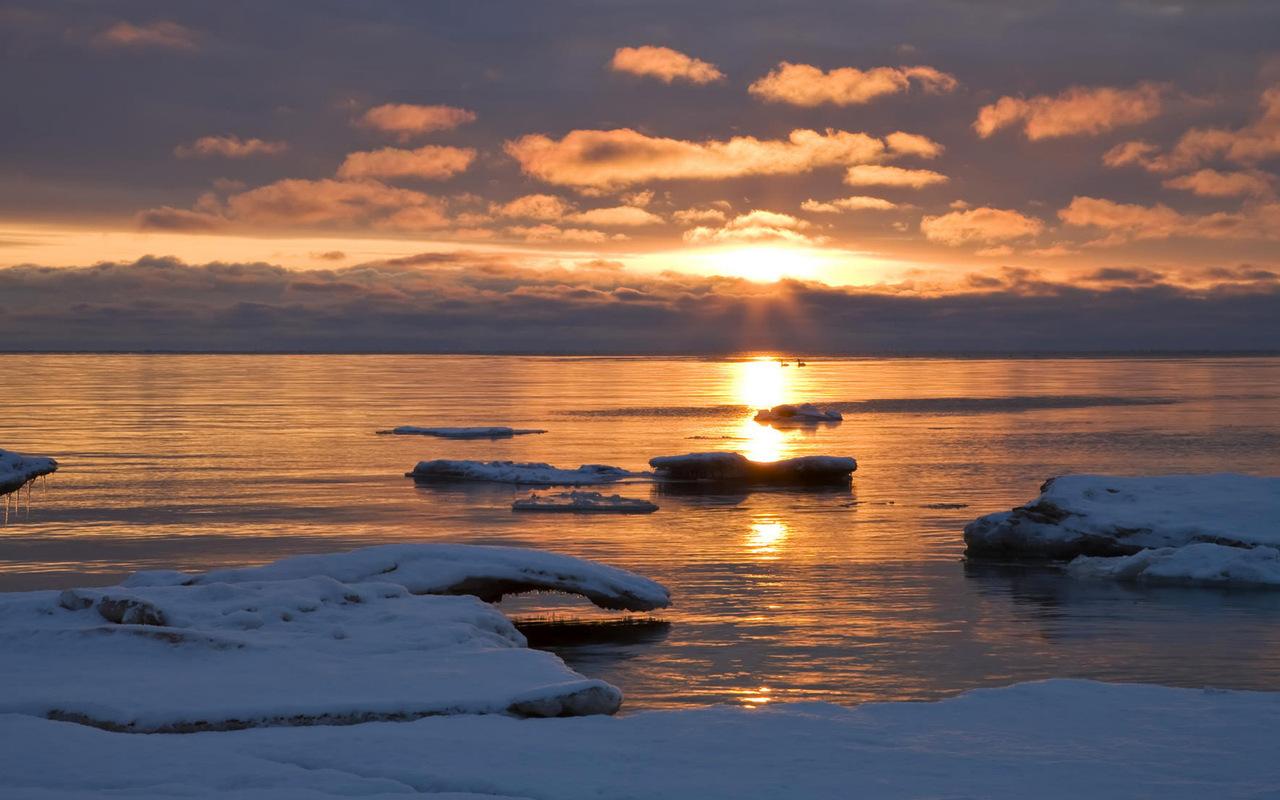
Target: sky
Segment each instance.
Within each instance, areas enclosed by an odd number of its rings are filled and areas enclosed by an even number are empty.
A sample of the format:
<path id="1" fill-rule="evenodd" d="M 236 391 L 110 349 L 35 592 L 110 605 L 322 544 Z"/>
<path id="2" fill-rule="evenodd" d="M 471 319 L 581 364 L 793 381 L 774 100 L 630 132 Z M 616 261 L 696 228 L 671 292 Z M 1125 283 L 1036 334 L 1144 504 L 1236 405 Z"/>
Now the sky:
<path id="1" fill-rule="evenodd" d="M 812 353 L 1280 350 L 1280 4 L 1264 0 L 1169 1 L 947 0 L 743 2 L 218 2 L 0 2 L 0 350 L 106 349 L 697 353 L 803 349 Z"/>

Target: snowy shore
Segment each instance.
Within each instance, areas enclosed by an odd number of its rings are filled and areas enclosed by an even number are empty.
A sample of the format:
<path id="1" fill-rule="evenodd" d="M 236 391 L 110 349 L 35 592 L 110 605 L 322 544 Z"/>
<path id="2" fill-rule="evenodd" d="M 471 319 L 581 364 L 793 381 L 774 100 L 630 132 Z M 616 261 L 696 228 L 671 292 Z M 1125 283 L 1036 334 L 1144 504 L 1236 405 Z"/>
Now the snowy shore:
<path id="1" fill-rule="evenodd" d="M 1214 691 L 1055 680 L 973 692 L 941 702 L 872 704 L 853 708 L 814 703 L 749 709 L 730 707 L 640 713 L 628 716 L 522 720 L 500 715 L 437 717 L 408 722 L 145 736 L 117 733 L 25 715 L 0 715 L 0 797 L 53 800 L 108 796 L 136 798 L 225 795 L 240 798 L 427 797 L 440 798 L 697 798 L 701 800 L 743 800 L 787 798 L 989 798 L 999 800 L 1157 797 L 1165 800 L 1272 798 L 1280 788 L 1280 764 L 1274 757 L 1274 732 L 1280 724 L 1280 694 Z"/>

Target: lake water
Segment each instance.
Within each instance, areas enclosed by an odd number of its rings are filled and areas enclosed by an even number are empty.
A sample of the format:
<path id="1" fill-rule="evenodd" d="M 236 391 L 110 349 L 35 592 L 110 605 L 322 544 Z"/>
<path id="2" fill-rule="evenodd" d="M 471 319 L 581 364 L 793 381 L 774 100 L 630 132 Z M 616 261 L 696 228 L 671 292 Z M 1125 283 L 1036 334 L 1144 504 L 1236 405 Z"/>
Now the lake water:
<path id="1" fill-rule="evenodd" d="M 1215 471 L 1280 474 L 1280 358 L 944 360 L 813 359 L 803 368 L 762 360 L 368 356 L 0 355 L 0 448 L 57 457 L 62 469 L 10 503 L 0 535 L 0 591 L 108 583 L 141 568 L 203 569 L 387 542 L 440 541 L 534 546 L 605 561 L 666 583 L 676 602 L 655 624 L 623 628 L 555 649 L 581 672 L 621 686 L 628 710 L 721 702 L 932 699 L 972 688 L 1054 676 L 1280 690 L 1280 592 L 1150 589 L 1072 581 L 1050 567 L 966 563 L 960 529 L 973 517 L 1026 502 L 1046 477 L 1068 472 L 1151 473 Z M 509 503 L 528 492 L 505 486 L 421 487 L 402 476 L 419 459 L 441 457 L 611 464 L 641 470 L 651 456 L 733 449 L 764 459 L 819 453 L 858 457 L 851 491 L 666 495 L 643 483 L 623 490 L 662 505 L 649 517 L 513 515 Z M 780 431 L 754 423 L 748 408 L 804 400 L 837 402 L 847 418 L 836 427 Z M 547 434 L 494 442 L 377 436 L 375 430 L 400 425 L 502 424 L 549 429 Z M 612 617 L 572 598 L 537 595 L 505 601 L 502 608 L 522 619 Z"/>

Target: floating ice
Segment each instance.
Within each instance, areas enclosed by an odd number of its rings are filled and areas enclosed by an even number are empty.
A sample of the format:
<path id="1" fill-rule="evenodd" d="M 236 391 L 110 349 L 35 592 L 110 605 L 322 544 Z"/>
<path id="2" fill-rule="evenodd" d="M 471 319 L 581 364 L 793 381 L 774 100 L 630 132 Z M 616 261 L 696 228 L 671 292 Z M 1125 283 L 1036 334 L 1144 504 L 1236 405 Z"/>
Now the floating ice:
<path id="1" fill-rule="evenodd" d="M 964 528 L 968 554 L 1060 558 L 1131 555 L 1147 548 L 1175 547 L 1202 542 L 1238 547 L 1280 544 L 1280 478 L 1227 474 L 1130 477 L 1071 475 L 1051 479 L 1042 486 L 1040 497 L 1025 506 L 979 518 Z"/>
<path id="2" fill-rule="evenodd" d="M 0 494 L 11 492 L 40 476 L 56 471 L 58 464 L 53 458 L 25 455 L 0 448 Z"/>
<path id="3" fill-rule="evenodd" d="M 856 460 L 849 457 L 821 456 L 804 456 L 773 462 L 761 462 L 751 461 L 741 454 L 733 452 L 709 452 L 651 458 L 649 463 L 655 469 L 657 478 L 671 480 L 696 480 L 752 484 L 827 484 L 848 482 L 857 465 Z"/>
<path id="4" fill-rule="evenodd" d="M 644 499 L 624 497 L 620 495 L 605 495 L 599 492 L 581 491 L 572 491 L 545 495 L 531 494 L 528 498 L 516 500 L 512 506 L 513 511 L 588 513 L 645 514 L 657 511 L 658 505 Z"/>
<path id="5" fill-rule="evenodd" d="M 1181 585 L 1235 587 L 1280 587 L 1280 550 L 1266 546 L 1247 548 L 1200 542 L 1177 547 L 1146 549 L 1129 556 L 1103 557 L 1078 556 L 1068 566 L 1068 573 L 1080 578 L 1112 580 L 1161 585 Z"/>
<path id="6" fill-rule="evenodd" d="M 609 484 L 633 475 L 630 471 L 616 467 L 604 465 L 583 465 L 575 469 L 562 469 L 543 462 L 482 461 L 438 459 L 420 462 L 406 476 L 421 481 L 471 481 L 553 486 L 560 485 L 571 486 Z"/>
<path id="7" fill-rule="evenodd" d="M 434 427 L 401 426 L 388 430 L 377 431 L 378 434 L 397 435 L 417 435 L 456 439 L 491 439 L 510 438 L 520 435 L 542 434 L 548 432 L 543 429 L 520 429 L 503 426 L 475 427 Z"/>
<path id="8" fill-rule="evenodd" d="M 768 409 L 762 409 L 754 416 L 755 422 L 778 424 L 807 424 L 832 423 L 841 421 L 843 417 L 839 411 L 828 409 L 823 409 L 809 403 L 797 404 L 788 404 L 778 405 Z"/>

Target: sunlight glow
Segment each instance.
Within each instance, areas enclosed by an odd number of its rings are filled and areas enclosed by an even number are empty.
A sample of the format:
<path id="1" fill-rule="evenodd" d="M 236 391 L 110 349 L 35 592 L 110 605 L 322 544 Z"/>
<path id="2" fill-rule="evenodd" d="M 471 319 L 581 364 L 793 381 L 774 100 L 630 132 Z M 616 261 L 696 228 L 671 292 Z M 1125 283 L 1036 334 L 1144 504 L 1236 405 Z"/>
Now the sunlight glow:
<path id="1" fill-rule="evenodd" d="M 735 382 L 734 394 L 738 402 L 750 408 L 739 429 L 738 435 L 746 441 L 742 451 L 747 458 L 756 461 L 778 461 L 786 448 L 786 437 L 784 433 L 768 425 L 762 425 L 754 421 L 754 415 L 757 409 L 770 408 L 785 401 L 788 394 L 788 369 L 771 357 L 762 357 L 755 360 L 742 362 L 736 365 L 738 372 Z"/>
<path id="2" fill-rule="evenodd" d="M 753 555 L 767 559 L 775 557 L 779 550 L 779 546 L 784 542 L 788 534 L 788 527 L 782 522 L 772 518 L 759 520 L 751 522 L 751 528 L 746 540 L 746 545 Z"/>
<path id="3" fill-rule="evenodd" d="M 696 266 L 697 271 L 747 279 L 764 283 L 775 282 L 783 278 L 818 279 L 824 276 L 830 256 L 814 248 L 770 245 L 712 249 L 689 254 L 686 259 Z"/>

